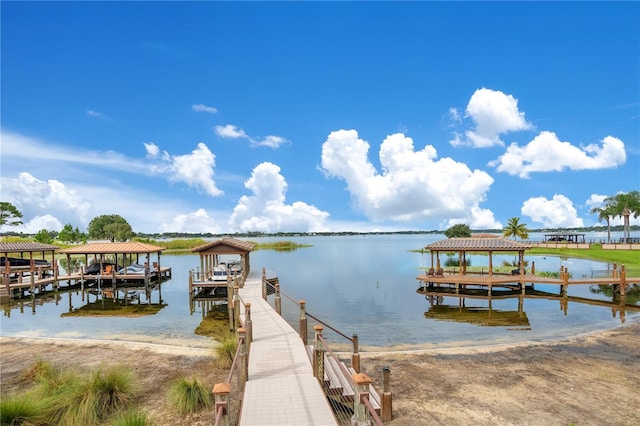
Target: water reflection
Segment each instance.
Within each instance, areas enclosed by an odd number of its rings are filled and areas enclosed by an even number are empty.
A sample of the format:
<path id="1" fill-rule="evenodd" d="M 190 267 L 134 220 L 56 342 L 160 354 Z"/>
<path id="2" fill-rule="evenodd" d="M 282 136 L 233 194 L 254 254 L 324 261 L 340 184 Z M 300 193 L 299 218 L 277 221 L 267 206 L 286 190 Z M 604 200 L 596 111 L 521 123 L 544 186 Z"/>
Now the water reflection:
<path id="1" fill-rule="evenodd" d="M 99 281 L 86 286 L 80 283 L 70 284 L 64 287 L 48 286 L 44 289 L 35 289 L 31 293 L 28 289 L 23 296 L 6 300 L 2 304 L 4 317 L 10 318 L 13 310 L 18 310 L 21 314 L 30 309 L 32 314 L 36 314 L 38 307 L 44 307 L 46 303 L 58 306 L 67 303 L 66 311 L 61 312 L 60 317 L 71 316 L 114 316 L 133 317 L 156 314 L 167 305 L 162 298 L 161 282 L 145 285 L 127 284 L 116 287 L 102 287 Z"/>
<path id="2" fill-rule="evenodd" d="M 570 302 L 595 306 L 610 306 L 613 318 L 619 317 L 621 323 L 625 323 L 627 312 L 640 312 L 640 307 L 634 304 L 637 300 L 640 289 L 636 285 L 625 295 L 621 295 L 608 285 L 601 285 L 591 291 L 595 293 L 610 293 L 611 301 L 574 296 L 569 296 L 565 291 L 558 294 L 527 288 L 524 294 L 519 290 L 501 289 L 493 289 L 491 293 L 485 289 L 458 289 L 446 287 L 421 287 L 415 292 L 424 295 L 429 304 L 429 310 L 424 313 L 425 318 L 445 321 L 462 322 L 482 326 L 502 327 L 520 330 L 531 330 L 531 325 L 524 309 L 525 299 L 544 299 L 559 302 L 559 309 L 567 316 Z M 493 309 L 493 300 L 516 299 L 517 306 L 515 310 Z M 486 301 L 486 306 L 467 306 L 467 300 L 479 300 Z"/>

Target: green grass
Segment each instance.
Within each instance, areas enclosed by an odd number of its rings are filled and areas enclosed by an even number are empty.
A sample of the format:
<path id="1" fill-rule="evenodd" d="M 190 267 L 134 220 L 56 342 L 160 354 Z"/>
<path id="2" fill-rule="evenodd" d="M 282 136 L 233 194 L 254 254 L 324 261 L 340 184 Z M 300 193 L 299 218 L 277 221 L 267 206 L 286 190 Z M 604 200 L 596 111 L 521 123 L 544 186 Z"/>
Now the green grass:
<path id="1" fill-rule="evenodd" d="M 195 334 L 212 338 L 218 341 L 222 341 L 229 333 L 229 318 L 228 311 L 225 306 L 225 310 L 217 309 L 212 309 L 196 328 L 194 332 Z"/>
<path id="2" fill-rule="evenodd" d="M 76 379 L 67 383 L 45 399 L 48 409 L 50 418 L 56 423 L 63 425 L 97 425 L 119 412 L 126 410 L 133 401 L 137 392 L 136 379 L 131 371 L 127 367 L 113 366 L 106 369 L 101 368 L 92 372 L 89 377 Z"/>
<path id="3" fill-rule="evenodd" d="M 291 241 L 278 241 L 276 242 L 260 243 L 256 244 L 255 249 L 258 250 L 264 250 L 287 251 L 292 251 L 297 249 L 304 248 L 312 247 L 312 245 L 306 244 L 302 244 Z"/>
<path id="4" fill-rule="evenodd" d="M 569 249 L 567 248 L 555 249 L 539 247 L 532 248 L 525 253 L 537 255 L 542 254 L 556 255 L 564 257 L 579 258 L 601 261 L 611 263 L 616 263 L 620 265 L 624 264 L 626 268 L 640 268 L 640 255 L 638 250 L 603 250 L 600 245 L 592 245 L 590 249 Z"/>
<path id="5" fill-rule="evenodd" d="M 213 402 L 211 391 L 201 381 L 197 375 L 192 377 L 183 377 L 178 380 L 170 387 L 168 396 L 171 405 L 183 414 L 191 413 L 211 406 Z"/>
<path id="6" fill-rule="evenodd" d="M 3 396 L 0 402 L 0 425 L 42 425 L 46 424 L 46 408 L 42 399 L 38 399 L 31 395 L 26 394 L 17 396 Z"/>
<path id="7" fill-rule="evenodd" d="M 238 344 L 237 338 L 235 334 L 229 334 L 220 340 L 220 345 L 218 345 L 214 348 L 215 356 L 215 363 L 218 367 L 223 368 L 227 368 L 231 366 L 237 350 Z"/>
<path id="8" fill-rule="evenodd" d="M 147 416 L 146 412 L 136 411 L 128 411 L 121 414 L 113 421 L 112 426 L 148 426 L 152 424 L 151 420 Z"/>

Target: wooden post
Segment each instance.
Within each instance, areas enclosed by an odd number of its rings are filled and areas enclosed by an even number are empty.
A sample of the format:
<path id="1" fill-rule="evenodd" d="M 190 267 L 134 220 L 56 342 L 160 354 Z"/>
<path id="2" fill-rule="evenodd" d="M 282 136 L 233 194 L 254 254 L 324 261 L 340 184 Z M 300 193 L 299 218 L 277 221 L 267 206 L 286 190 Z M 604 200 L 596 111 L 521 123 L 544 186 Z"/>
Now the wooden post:
<path id="1" fill-rule="evenodd" d="M 355 383 L 355 390 L 353 415 L 351 421 L 351 425 L 358 426 L 370 426 L 368 411 L 366 406 L 363 402 L 364 398 L 369 399 L 369 387 L 372 382 L 368 375 L 362 373 L 357 373 L 352 376 Z"/>
<path id="2" fill-rule="evenodd" d="M 233 287 L 226 286 L 228 287 L 227 296 L 228 314 L 230 331 L 234 331 L 235 329 L 234 318 L 234 306 L 233 299 L 234 301 Z"/>
<path id="3" fill-rule="evenodd" d="M 236 328 L 242 327 L 240 319 L 240 303 L 239 290 L 237 286 L 234 286 L 233 308 L 234 316 L 233 320 Z"/>
<path id="4" fill-rule="evenodd" d="M 216 383 L 213 388 L 213 392 L 215 404 L 215 408 L 216 418 L 217 418 L 219 409 L 223 409 L 222 410 L 221 418 L 219 422 L 214 421 L 214 424 L 218 424 L 222 426 L 229 426 L 229 396 L 231 389 L 231 384 L 227 383 Z"/>
<path id="5" fill-rule="evenodd" d="M 383 378 L 383 393 L 381 401 L 381 417 L 382 421 L 391 421 L 393 416 L 392 413 L 392 395 L 390 385 L 390 368 L 385 365 L 382 370 Z"/>
<path id="6" fill-rule="evenodd" d="M 239 342 L 239 349 L 238 380 L 239 390 L 242 392 L 244 389 L 245 384 L 248 379 L 248 359 L 246 341 L 246 330 L 241 327 L 237 330 Z"/>
<path id="7" fill-rule="evenodd" d="M 620 280 L 620 293 L 621 297 L 626 295 L 626 274 L 625 265 L 623 264 L 621 265 Z"/>
<path id="8" fill-rule="evenodd" d="M 359 351 L 358 336 L 357 334 L 353 334 L 352 338 L 353 348 L 352 360 L 351 361 L 352 367 L 358 374 L 360 371 L 360 356 Z"/>
<path id="9" fill-rule="evenodd" d="M 245 325 L 246 333 L 247 347 L 248 353 L 250 350 L 250 346 L 252 342 L 252 327 L 251 312 L 250 307 L 251 309 L 251 303 L 247 302 L 246 304 L 245 302 Z"/>
<path id="10" fill-rule="evenodd" d="M 315 325 L 314 328 L 315 335 L 314 344 L 313 371 L 315 376 L 324 389 L 324 358 L 325 350 L 320 339 L 322 336 L 323 326 L 319 325 Z"/>
<path id="11" fill-rule="evenodd" d="M 306 308 L 306 304 L 305 300 L 300 300 L 299 303 L 300 308 L 299 325 L 299 334 L 305 346 L 307 345 L 308 338 L 307 333 L 308 327 L 307 323 Z"/>
<path id="12" fill-rule="evenodd" d="M 267 300 L 266 273 L 266 268 L 263 267 L 262 270 L 262 296 L 264 300 Z"/>
<path id="13" fill-rule="evenodd" d="M 275 309 L 278 314 L 281 315 L 281 300 L 280 287 L 279 283 L 275 283 Z"/>

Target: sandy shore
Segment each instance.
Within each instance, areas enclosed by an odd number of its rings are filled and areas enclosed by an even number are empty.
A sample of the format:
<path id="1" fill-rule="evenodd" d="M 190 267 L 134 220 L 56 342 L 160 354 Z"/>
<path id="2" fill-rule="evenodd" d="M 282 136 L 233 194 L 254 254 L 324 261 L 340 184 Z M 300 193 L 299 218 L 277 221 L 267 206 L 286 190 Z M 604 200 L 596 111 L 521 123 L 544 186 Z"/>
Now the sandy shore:
<path id="1" fill-rule="evenodd" d="M 391 370 L 394 416 L 391 425 L 636 425 L 640 422 L 640 320 L 612 330 L 589 334 L 552 342 L 493 346 L 436 349 L 408 352 L 379 352 L 362 354 L 362 369 L 380 386 L 382 366 L 389 366 Z M 37 360 L 48 360 L 61 367 L 90 368 L 107 364 L 128 364 L 140 378 L 143 390 L 138 402 L 141 408 L 149 413 L 156 425 L 212 425 L 213 411 L 186 416 L 176 415 L 166 403 L 164 393 L 170 383 L 182 375 L 199 374 L 208 385 L 225 381 L 227 371 L 214 367 L 212 349 L 136 342 L 67 339 L 19 338 L 1 337 L 0 342 L 0 373 L 2 394 L 18 392 L 28 386 L 21 377 L 22 372 Z"/>

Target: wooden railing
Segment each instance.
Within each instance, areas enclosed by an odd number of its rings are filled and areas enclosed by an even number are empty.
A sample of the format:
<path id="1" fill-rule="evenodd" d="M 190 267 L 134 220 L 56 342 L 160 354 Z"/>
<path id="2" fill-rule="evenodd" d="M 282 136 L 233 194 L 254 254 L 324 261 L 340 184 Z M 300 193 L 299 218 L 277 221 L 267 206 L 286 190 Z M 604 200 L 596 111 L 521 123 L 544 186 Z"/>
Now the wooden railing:
<path id="1" fill-rule="evenodd" d="M 282 296 L 299 307 L 299 335 L 305 346 L 308 346 L 308 317 L 319 323 L 313 327 L 315 333 L 311 358 L 314 375 L 319 381 L 325 393 L 329 397 L 325 380 L 325 359 L 330 360 L 333 369 L 338 369 L 341 377 L 336 380 L 348 381 L 348 386 L 353 390 L 353 416 L 350 420 L 359 422 L 362 421 L 371 421 L 378 425 L 382 425 L 384 421 L 390 421 L 392 417 L 392 394 L 390 388 L 390 369 L 386 365 L 383 369 L 383 393 L 378 392 L 373 386 L 371 378 L 360 371 L 360 363 L 359 342 L 357 333 L 350 337 L 308 312 L 307 313 L 305 300 L 297 301 L 285 293 L 281 291 L 279 281 L 273 278 L 267 279 L 265 271 L 263 268 L 262 281 L 262 295 L 264 300 L 268 300 L 268 295 L 273 294 L 275 298 L 274 303 L 274 308 L 278 314 L 282 316 Z M 351 358 L 351 372 L 333 351 L 323 336 L 324 326 L 351 343 L 353 347 Z M 373 393 L 379 397 L 375 407 L 370 398 Z"/>
<path id="2" fill-rule="evenodd" d="M 226 382 L 214 384 L 212 392 L 214 397 L 216 418 L 215 416 L 215 426 L 228 426 L 232 423 L 230 420 L 233 414 L 230 408 L 230 395 L 233 389 L 232 384 L 233 378 L 235 373 L 238 396 L 237 401 L 242 401 L 242 397 L 245 385 L 248 379 L 248 363 L 251 335 L 250 303 L 245 303 L 245 318 L 244 325 L 238 316 L 238 326 L 236 330 L 238 341 L 237 348 L 227 377 Z M 240 299 L 237 296 L 236 300 Z"/>

